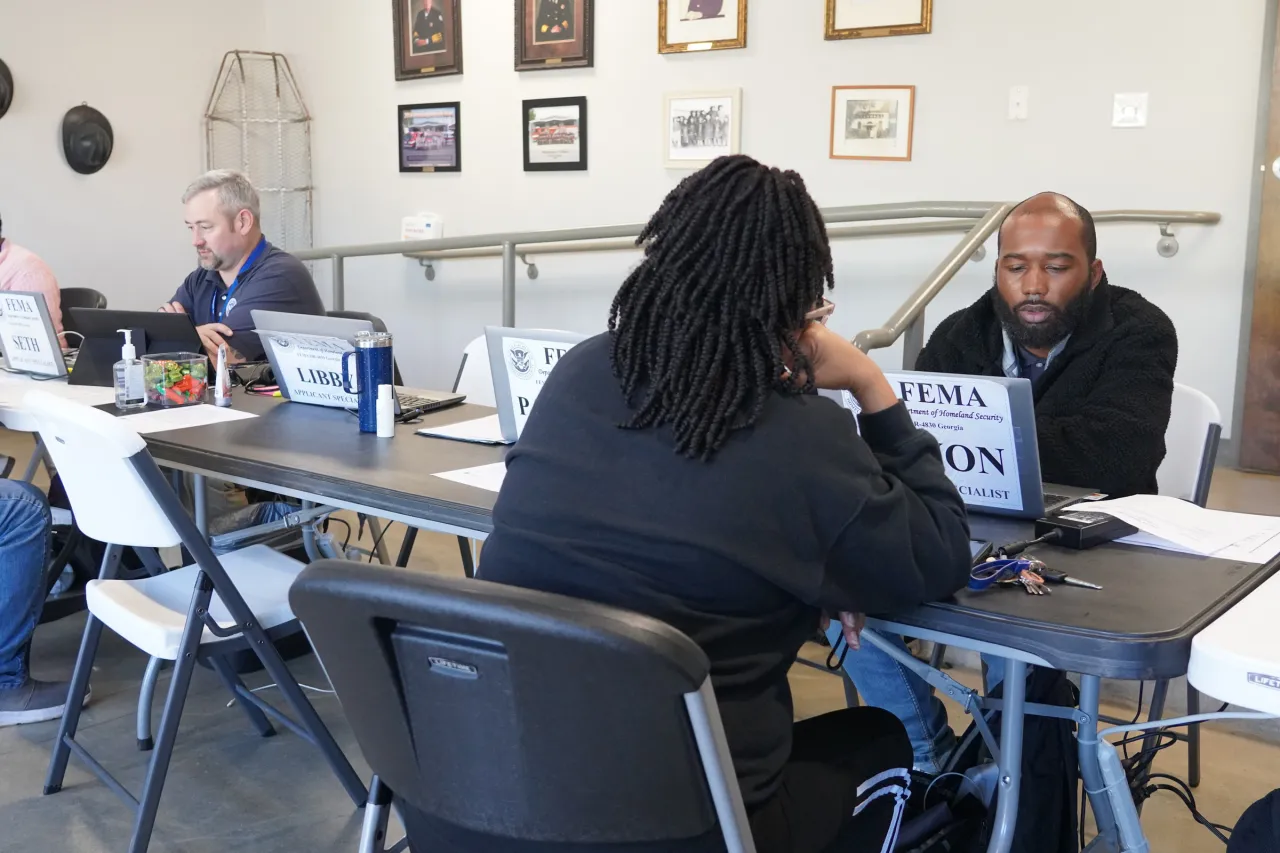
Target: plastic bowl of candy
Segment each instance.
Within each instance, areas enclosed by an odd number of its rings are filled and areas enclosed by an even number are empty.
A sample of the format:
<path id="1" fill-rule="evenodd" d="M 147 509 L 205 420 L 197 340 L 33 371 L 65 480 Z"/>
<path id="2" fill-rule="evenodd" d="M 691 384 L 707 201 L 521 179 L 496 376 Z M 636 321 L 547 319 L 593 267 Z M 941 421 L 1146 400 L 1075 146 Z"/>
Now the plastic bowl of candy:
<path id="1" fill-rule="evenodd" d="M 168 407 L 186 406 L 205 402 L 209 371 L 207 357 L 192 353 L 165 353 L 142 357 L 147 404 Z"/>

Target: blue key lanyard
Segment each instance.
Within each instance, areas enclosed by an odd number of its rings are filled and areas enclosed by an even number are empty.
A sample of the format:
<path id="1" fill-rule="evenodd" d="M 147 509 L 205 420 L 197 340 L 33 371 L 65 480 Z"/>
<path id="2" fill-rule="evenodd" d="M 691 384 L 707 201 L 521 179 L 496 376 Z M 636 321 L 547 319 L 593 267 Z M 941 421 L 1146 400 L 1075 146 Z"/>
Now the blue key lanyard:
<path id="1" fill-rule="evenodd" d="M 227 313 L 231 298 L 240 285 L 242 277 L 248 272 L 265 251 L 267 242 L 263 236 L 257 245 L 245 260 L 238 273 L 223 298 L 221 312 L 218 308 L 218 294 L 216 285 L 211 298 L 210 313 L 210 322 L 224 322 Z"/>
<path id="2" fill-rule="evenodd" d="M 1011 580 L 1019 576 L 1021 572 L 1032 567 L 1033 560 L 1025 558 L 1005 559 L 989 560 L 972 568 L 968 585 L 968 589 L 974 591 L 983 591 L 1001 581 Z"/>

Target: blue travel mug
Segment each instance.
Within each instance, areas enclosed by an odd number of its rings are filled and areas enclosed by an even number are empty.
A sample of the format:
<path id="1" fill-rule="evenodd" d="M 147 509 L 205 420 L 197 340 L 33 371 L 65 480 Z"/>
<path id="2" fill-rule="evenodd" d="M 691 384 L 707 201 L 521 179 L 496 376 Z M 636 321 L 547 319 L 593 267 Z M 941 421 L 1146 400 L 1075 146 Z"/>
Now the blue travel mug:
<path id="1" fill-rule="evenodd" d="M 343 389 L 347 392 L 358 396 L 359 427 L 361 432 L 377 433 L 377 421 L 376 410 L 378 386 L 384 384 L 389 385 L 393 384 L 392 336 L 385 332 L 358 332 L 355 339 L 355 351 L 343 353 L 342 366 Z M 354 384 L 350 366 L 350 358 L 355 358 Z"/>

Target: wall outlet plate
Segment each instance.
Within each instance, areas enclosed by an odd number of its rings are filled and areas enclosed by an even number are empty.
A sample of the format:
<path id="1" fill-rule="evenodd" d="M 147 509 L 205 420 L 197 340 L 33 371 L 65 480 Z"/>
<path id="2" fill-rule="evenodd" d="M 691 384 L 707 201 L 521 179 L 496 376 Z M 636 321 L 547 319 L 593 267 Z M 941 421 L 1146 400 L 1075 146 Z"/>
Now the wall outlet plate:
<path id="1" fill-rule="evenodd" d="M 1148 93 L 1118 93 L 1114 95 L 1112 127 L 1120 128 L 1139 128 L 1147 126 L 1149 97 Z"/>

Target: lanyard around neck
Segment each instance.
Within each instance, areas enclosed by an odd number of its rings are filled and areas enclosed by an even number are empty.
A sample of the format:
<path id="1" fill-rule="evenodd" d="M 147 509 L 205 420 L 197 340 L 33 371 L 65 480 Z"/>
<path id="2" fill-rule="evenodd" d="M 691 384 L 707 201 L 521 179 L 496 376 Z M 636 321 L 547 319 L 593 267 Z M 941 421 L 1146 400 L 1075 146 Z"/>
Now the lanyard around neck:
<path id="1" fill-rule="evenodd" d="M 222 300 L 222 305 L 220 311 L 218 305 L 218 294 L 216 286 L 211 299 L 210 313 L 211 322 L 223 322 L 229 309 L 231 298 L 239 286 L 242 278 L 265 251 L 267 243 L 263 236 L 255 248 L 245 260 Z"/>

